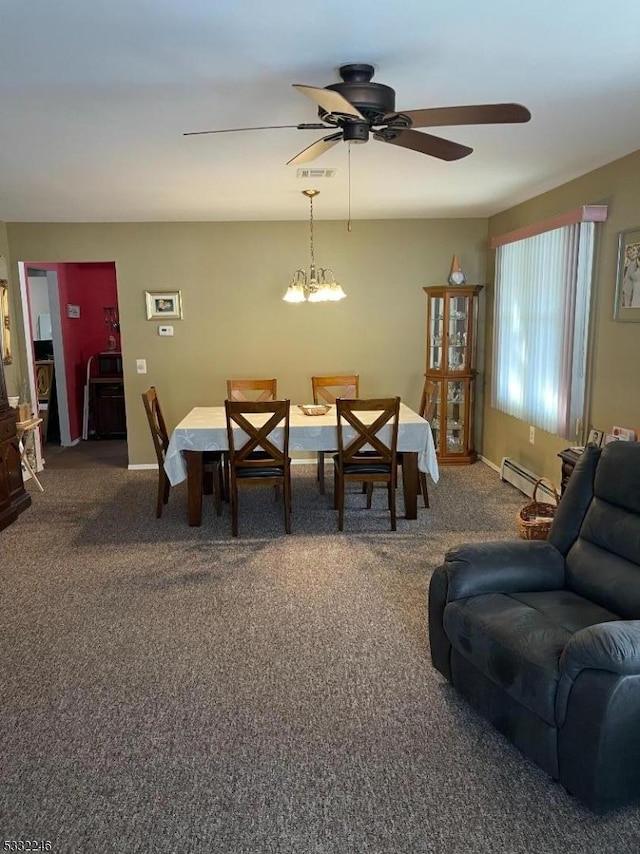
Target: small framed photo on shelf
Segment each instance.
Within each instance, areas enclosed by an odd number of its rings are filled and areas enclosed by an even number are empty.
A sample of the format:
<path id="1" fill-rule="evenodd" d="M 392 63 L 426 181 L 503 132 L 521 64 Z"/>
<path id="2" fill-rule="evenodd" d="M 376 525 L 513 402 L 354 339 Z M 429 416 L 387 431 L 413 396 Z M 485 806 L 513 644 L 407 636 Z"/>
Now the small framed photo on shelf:
<path id="1" fill-rule="evenodd" d="M 599 447 L 601 446 L 603 439 L 603 431 L 592 429 L 589 432 L 587 439 L 587 444 L 593 444 Z"/>
<path id="2" fill-rule="evenodd" d="M 619 232 L 616 289 L 614 311 L 614 320 L 628 322 L 640 322 L 640 227 Z"/>
<path id="3" fill-rule="evenodd" d="M 153 292 L 149 291 L 145 291 L 147 320 L 182 319 L 182 300 L 180 291 Z"/>
<path id="4" fill-rule="evenodd" d="M 613 435 L 622 441 L 635 441 L 636 435 L 635 430 L 621 427 L 617 426 L 612 426 L 612 435 Z"/>
<path id="5" fill-rule="evenodd" d="M 612 433 L 605 433 L 602 441 L 603 447 L 612 442 L 620 441 L 620 437 L 615 435 Z"/>

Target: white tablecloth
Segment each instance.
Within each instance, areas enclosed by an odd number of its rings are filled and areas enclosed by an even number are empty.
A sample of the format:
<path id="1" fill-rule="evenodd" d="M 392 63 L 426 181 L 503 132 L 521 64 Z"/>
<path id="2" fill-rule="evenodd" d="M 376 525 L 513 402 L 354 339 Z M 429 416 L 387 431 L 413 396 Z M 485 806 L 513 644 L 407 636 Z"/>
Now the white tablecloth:
<path id="1" fill-rule="evenodd" d="M 165 459 L 164 469 L 172 485 L 179 483 L 187 478 L 187 467 L 182 451 L 228 451 L 225 409 L 221 407 L 194 407 L 172 432 Z M 322 416 L 307 416 L 297 406 L 292 404 L 290 414 L 289 451 L 335 451 L 337 447 L 337 427 L 335 406 Z M 439 472 L 433 439 L 429 423 L 401 402 L 398 433 L 398 451 L 414 452 L 418 453 L 418 468 L 429 475 L 434 482 L 438 482 Z M 274 442 L 278 441 L 278 430 L 271 437 Z M 370 421 L 374 421 L 379 413 L 372 412 Z M 365 413 L 361 413 L 365 422 Z M 380 435 L 384 438 L 384 430 Z"/>

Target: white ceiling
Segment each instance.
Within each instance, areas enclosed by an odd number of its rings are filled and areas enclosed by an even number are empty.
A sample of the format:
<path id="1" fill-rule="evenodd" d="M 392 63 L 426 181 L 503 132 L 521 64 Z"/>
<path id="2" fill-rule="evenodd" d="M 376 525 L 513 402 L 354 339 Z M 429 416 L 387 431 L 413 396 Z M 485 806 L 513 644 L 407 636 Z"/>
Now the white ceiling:
<path id="1" fill-rule="evenodd" d="M 434 0 L 190 0 L 4 0 L 0 6 L 0 221 L 290 220 L 308 217 L 308 204 L 299 191 L 313 185 L 322 192 L 313 209 L 319 220 L 348 217 L 348 145 L 341 143 L 310 165 L 338 169 L 334 178 L 302 181 L 285 162 L 324 133 L 320 131 L 272 130 L 190 137 L 181 135 L 188 130 L 318 121 L 313 103 L 291 87 L 294 83 L 323 87 L 338 80 L 337 67 L 346 62 L 368 62 L 376 67 L 375 81 L 395 88 L 397 109 L 516 101 L 530 108 L 533 120 L 525 124 L 434 129 L 434 133 L 475 148 L 472 156 L 450 163 L 373 140 L 351 148 L 351 211 L 353 219 L 487 216 L 638 149 L 640 136 L 640 4 L 635 0 L 463 0 L 449 3 Z"/>

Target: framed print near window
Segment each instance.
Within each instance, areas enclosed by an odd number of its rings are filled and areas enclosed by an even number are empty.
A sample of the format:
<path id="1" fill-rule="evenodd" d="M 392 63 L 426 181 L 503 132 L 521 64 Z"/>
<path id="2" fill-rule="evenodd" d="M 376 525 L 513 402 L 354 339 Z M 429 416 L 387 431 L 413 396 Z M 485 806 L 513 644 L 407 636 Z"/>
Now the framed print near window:
<path id="1" fill-rule="evenodd" d="M 149 320 L 178 319 L 182 319 L 182 307 L 181 292 L 177 291 L 155 292 L 145 291 L 147 318 Z"/>
<path id="2" fill-rule="evenodd" d="M 617 277 L 614 313 L 614 320 L 628 322 L 640 322 L 640 227 L 619 232 Z"/>

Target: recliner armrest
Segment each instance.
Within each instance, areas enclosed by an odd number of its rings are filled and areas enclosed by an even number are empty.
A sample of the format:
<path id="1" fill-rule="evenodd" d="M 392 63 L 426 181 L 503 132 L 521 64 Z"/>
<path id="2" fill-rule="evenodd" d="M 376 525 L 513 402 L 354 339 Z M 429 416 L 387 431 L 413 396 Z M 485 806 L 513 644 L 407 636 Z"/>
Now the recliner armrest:
<path id="1" fill-rule="evenodd" d="M 560 659 L 560 679 L 556 701 L 556 718 L 560 726 L 564 724 L 569 696 L 574 683 L 583 670 L 601 670 L 622 676 L 640 676 L 640 620 L 621 620 L 596 624 L 585 628 L 575 633 L 569 640 L 565 646 Z"/>
<path id="2" fill-rule="evenodd" d="M 517 540 L 464 544 L 447 552 L 443 569 L 447 577 L 447 602 L 482 594 L 528 592 L 563 589 L 565 576 L 565 557 L 553 546 L 545 541 L 530 541 Z"/>
<path id="3" fill-rule="evenodd" d="M 596 624 L 585 628 L 575 633 L 566 644 L 560 660 L 561 671 L 574 681 L 583 669 L 601 669 L 622 675 L 640 675 L 640 620 L 622 620 Z"/>

